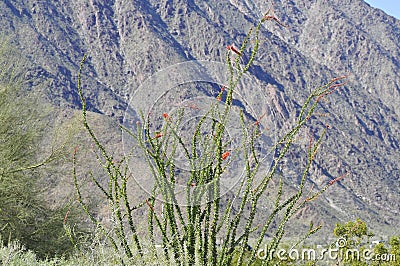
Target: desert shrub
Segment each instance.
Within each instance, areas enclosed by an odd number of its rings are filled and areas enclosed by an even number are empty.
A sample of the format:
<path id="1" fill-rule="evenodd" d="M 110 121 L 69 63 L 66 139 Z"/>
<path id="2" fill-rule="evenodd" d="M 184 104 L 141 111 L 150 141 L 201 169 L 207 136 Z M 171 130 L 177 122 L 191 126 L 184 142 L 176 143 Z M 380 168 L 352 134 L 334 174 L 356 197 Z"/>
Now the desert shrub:
<path id="1" fill-rule="evenodd" d="M 267 244 L 268 250 L 275 250 L 285 233 L 286 225 L 292 216 L 308 202 L 315 199 L 329 187 L 345 176 L 333 180 L 319 191 L 304 198 L 303 190 L 311 166 L 328 128 L 322 128 L 318 136 L 314 135 L 310 137 L 304 168 L 301 171 L 300 181 L 295 191 L 283 191 L 283 183 L 278 170 L 300 130 L 307 126 L 321 99 L 333 93 L 345 83 L 340 83 L 345 77 L 335 78 L 313 91 L 304 102 L 295 123 L 291 129 L 273 145 L 274 157 L 268 170 L 260 173 L 262 155 L 256 146 L 261 134 L 258 120 L 249 123 L 243 110 L 238 111 L 238 123 L 241 129 L 241 143 L 233 150 L 229 148 L 227 125 L 229 119 L 233 114 L 234 91 L 244 75 L 252 65 L 258 51 L 260 28 L 268 21 L 275 21 L 282 25 L 273 14 L 267 13 L 259 23 L 247 35 L 239 49 L 229 45 L 226 57 L 228 79 L 205 113 L 197 119 L 189 143 L 179 131 L 186 110 L 179 108 L 173 113 L 159 113 L 163 120 L 159 127 L 146 110 L 137 110 L 139 118 L 134 129 L 121 125 L 121 128 L 137 145 L 120 160 L 116 160 L 100 141 L 92 129 L 87 117 L 86 103 L 81 82 L 81 77 L 86 57 L 82 60 L 78 80 L 78 92 L 81 98 L 82 106 L 83 125 L 90 136 L 97 151 L 99 161 L 107 177 L 106 186 L 97 176 L 91 175 L 93 182 L 108 201 L 112 217 L 112 225 L 106 225 L 91 213 L 80 188 L 80 181 L 75 167 L 79 148 L 74 152 L 74 179 L 78 199 L 87 214 L 119 257 L 119 264 L 142 264 L 147 251 L 165 264 L 194 265 L 269 264 L 269 257 L 262 261 L 258 260 L 256 252 L 264 244 L 266 232 L 272 232 L 272 238 Z M 147 162 L 153 185 L 148 197 L 144 201 L 133 204 L 129 201 L 127 191 L 128 181 L 136 174 L 129 171 L 129 162 L 138 156 Z M 239 187 L 233 191 L 234 196 L 223 204 L 221 200 L 221 179 L 232 165 L 229 159 L 234 156 L 239 156 L 244 164 L 244 174 L 240 181 Z M 273 205 L 266 220 L 257 221 L 256 216 L 261 197 L 267 193 L 272 180 L 277 180 L 280 185 L 276 191 Z M 148 229 L 140 233 L 134 222 L 134 211 L 147 210 L 148 220 Z M 179 160 L 184 160 L 189 169 L 184 180 L 178 169 L 178 149 L 181 151 Z M 176 190 L 179 182 L 183 182 L 183 190 L 184 200 L 179 199 Z M 320 227 L 311 225 L 309 231 L 304 233 L 306 237 L 316 232 Z M 250 53 L 247 59 L 243 59 L 245 53 Z M 162 243 L 157 250 L 156 245 Z"/>
<path id="2" fill-rule="evenodd" d="M 24 69 L 27 62 L 16 50 L 12 48 L 8 41 L 2 41 L 0 45 L 0 171 L 0 233 L 2 244 L 13 243 L 17 241 L 43 258 L 66 254 L 74 249 L 63 229 L 63 221 L 65 214 L 70 207 L 70 203 L 56 207 L 50 206 L 44 195 L 45 187 L 40 181 L 42 172 L 39 168 L 58 158 L 55 149 L 44 156 L 38 153 L 41 138 L 46 137 L 44 133 L 48 111 L 39 104 L 34 96 L 21 90 L 24 84 Z"/>

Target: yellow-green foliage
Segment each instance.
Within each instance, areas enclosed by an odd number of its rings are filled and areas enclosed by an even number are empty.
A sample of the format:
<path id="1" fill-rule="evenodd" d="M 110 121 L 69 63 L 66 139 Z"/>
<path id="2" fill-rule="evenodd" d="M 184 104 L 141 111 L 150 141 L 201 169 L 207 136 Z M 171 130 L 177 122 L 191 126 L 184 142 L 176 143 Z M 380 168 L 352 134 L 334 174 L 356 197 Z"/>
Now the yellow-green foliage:
<path id="1" fill-rule="evenodd" d="M 35 100 L 22 91 L 23 81 L 23 65 L 27 63 L 16 50 L 12 49 L 10 44 L 0 41 L 0 169 L 0 234 L 3 244 L 17 240 L 28 248 L 34 251 L 41 257 L 65 254 L 71 250 L 72 246 L 69 241 L 64 235 L 63 226 L 63 218 L 67 210 L 64 206 L 56 209 L 49 207 L 43 195 L 44 187 L 38 183 L 40 176 L 38 168 L 50 160 L 38 161 L 39 154 L 37 153 L 45 124 L 41 118 L 45 115 L 44 109 L 35 104 Z"/>

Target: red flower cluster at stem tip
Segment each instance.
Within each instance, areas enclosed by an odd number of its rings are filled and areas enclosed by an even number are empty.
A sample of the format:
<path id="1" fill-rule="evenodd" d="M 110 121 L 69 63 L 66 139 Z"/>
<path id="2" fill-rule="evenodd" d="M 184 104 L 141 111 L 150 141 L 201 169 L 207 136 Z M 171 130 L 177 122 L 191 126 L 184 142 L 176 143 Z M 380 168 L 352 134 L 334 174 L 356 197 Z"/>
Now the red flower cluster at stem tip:
<path id="1" fill-rule="evenodd" d="M 226 49 L 231 51 L 235 53 L 240 56 L 241 56 L 241 52 L 238 50 L 232 45 L 228 45 L 227 44 Z"/>
<path id="2" fill-rule="evenodd" d="M 76 155 L 78 151 L 78 146 L 76 146 L 73 153 L 73 156 L 77 156 Z"/>
<path id="3" fill-rule="evenodd" d="M 281 26 L 284 27 L 288 27 L 288 26 L 284 24 L 275 16 L 274 11 L 273 4 L 269 10 L 265 16 L 264 14 L 263 21 L 268 20 L 273 20 Z"/>
<path id="4" fill-rule="evenodd" d="M 284 27 L 288 27 L 288 26 L 282 23 L 276 16 L 267 15 L 262 18 L 265 20 L 273 20 L 281 26 Z"/>
<path id="5" fill-rule="evenodd" d="M 344 174 L 343 175 L 338 177 L 334 179 L 329 182 L 329 185 L 332 185 L 338 181 L 339 181 L 345 177 L 350 173 L 348 172 Z"/>
<path id="6" fill-rule="evenodd" d="M 66 224 L 68 217 L 68 216 L 70 212 L 70 210 L 68 210 L 65 215 L 63 222 L 64 226 Z"/>
<path id="7" fill-rule="evenodd" d="M 154 209 L 152 205 L 149 201 L 150 200 L 146 199 L 146 203 L 149 207 L 152 212 L 154 213 Z"/>
<path id="8" fill-rule="evenodd" d="M 266 116 L 266 112 L 264 112 L 264 114 L 260 116 L 254 124 L 258 126 L 261 122 L 260 120 L 264 117 Z"/>
<path id="9" fill-rule="evenodd" d="M 228 156 L 230 156 L 230 151 L 227 151 L 223 153 L 221 157 L 223 161 L 224 160 L 227 159 Z"/>
<path id="10" fill-rule="evenodd" d="M 163 133 L 158 133 L 154 136 L 154 140 L 155 139 L 159 138 L 163 136 Z"/>

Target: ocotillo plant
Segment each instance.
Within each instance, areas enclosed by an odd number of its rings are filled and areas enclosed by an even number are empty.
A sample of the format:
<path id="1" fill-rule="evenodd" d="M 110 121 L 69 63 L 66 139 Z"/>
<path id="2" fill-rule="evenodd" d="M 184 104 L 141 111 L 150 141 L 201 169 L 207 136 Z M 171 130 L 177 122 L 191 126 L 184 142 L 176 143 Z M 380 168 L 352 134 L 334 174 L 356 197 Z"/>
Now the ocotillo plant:
<path id="1" fill-rule="evenodd" d="M 197 121 L 190 143 L 186 143 L 179 131 L 185 109 L 179 109 L 173 114 L 163 113 L 164 125 L 154 132 L 150 114 L 145 115 L 143 110 L 138 110 L 141 114 L 141 119 L 137 125 L 137 132 L 123 126 L 120 127 L 138 144 L 144 160 L 148 163 L 154 185 L 148 198 L 144 201 L 134 205 L 129 201 L 126 188 L 130 173 L 128 167 L 130 156 L 117 163 L 95 135 L 89 124 L 86 114 L 86 104 L 81 85 L 81 71 L 86 58 L 82 60 L 78 81 L 78 90 L 82 103 L 83 124 L 101 154 L 99 160 L 108 175 L 108 187 L 102 186 L 97 178 L 92 176 L 93 181 L 108 200 L 113 219 L 113 233 L 109 233 L 108 229 L 91 214 L 82 197 L 75 168 L 73 172 L 78 199 L 86 212 L 118 253 L 121 250 L 126 254 L 120 258 L 120 264 L 138 262 L 145 251 L 143 237 L 148 237 L 153 246 L 161 240 L 162 253 L 154 252 L 155 258 L 169 264 L 186 265 L 231 265 L 234 257 L 238 265 L 251 264 L 256 261 L 256 252 L 264 241 L 264 234 L 270 229 L 273 221 L 278 221 L 273 238 L 268 245 L 269 250 L 276 249 L 285 232 L 285 227 L 290 218 L 309 201 L 314 199 L 334 183 L 328 185 L 321 191 L 304 199 L 303 191 L 307 175 L 327 129 L 316 139 L 310 138 L 306 162 L 297 191 L 291 194 L 287 199 L 283 199 L 283 184 L 281 180 L 274 207 L 265 221 L 255 221 L 261 197 L 266 193 L 271 180 L 278 177 L 278 167 L 290 149 L 301 128 L 306 126 L 321 99 L 339 89 L 345 83 L 337 83 L 346 77 L 335 78 L 312 92 L 305 101 L 294 126 L 273 147 L 275 156 L 269 169 L 260 180 L 255 178 L 260 170 L 261 160 L 255 146 L 260 135 L 258 128 L 247 124 L 244 112 L 239 114 L 242 131 L 242 144 L 233 151 L 229 149 L 229 141 L 225 137 L 228 120 L 232 112 L 234 90 L 238 87 L 239 82 L 252 65 L 258 51 L 260 29 L 265 22 L 271 20 L 283 25 L 273 14 L 267 13 L 254 28 L 249 31 L 240 48 L 228 45 L 226 58 L 229 74 L 227 84 L 217 97 L 215 103 L 211 103 L 207 112 Z M 234 153 L 242 156 L 245 167 L 244 174 L 234 197 L 239 200 L 238 208 L 234 210 L 233 200 L 229 199 L 224 206 L 221 202 L 221 177 L 231 166 L 227 159 Z M 182 150 L 184 159 L 189 167 L 189 173 L 184 185 L 185 200 L 183 205 L 175 191 L 179 181 L 176 160 L 178 149 Z M 139 235 L 133 221 L 133 211 L 140 208 L 146 208 L 148 213 L 148 230 Z M 249 45 L 251 39 L 256 40 L 246 64 L 241 65 L 241 59 Z M 255 239 L 254 251 L 249 258 L 247 252 L 251 238 Z M 311 227 L 304 235 L 309 236 L 318 229 Z M 213 121 L 207 128 L 207 135 L 203 130 L 208 120 Z M 223 108 L 219 108 L 223 92 L 224 94 Z M 269 255 L 263 263 L 268 263 Z M 218 237 L 224 240 L 218 243 Z M 162 212 L 157 207 L 162 206 Z"/>

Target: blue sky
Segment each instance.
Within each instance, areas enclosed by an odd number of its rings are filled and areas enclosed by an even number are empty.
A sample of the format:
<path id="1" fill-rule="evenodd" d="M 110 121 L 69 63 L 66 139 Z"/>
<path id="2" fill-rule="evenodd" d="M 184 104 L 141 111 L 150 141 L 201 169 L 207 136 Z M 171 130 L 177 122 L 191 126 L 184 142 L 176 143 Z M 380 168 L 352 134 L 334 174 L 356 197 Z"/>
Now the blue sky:
<path id="1" fill-rule="evenodd" d="M 386 13 L 395 17 L 398 19 L 400 19 L 400 1 L 398 0 L 363 0 L 366 2 L 370 4 L 372 6 L 381 9 L 386 12 Z"/>

